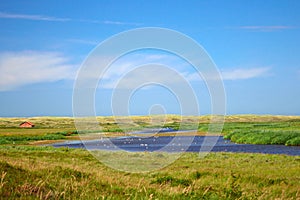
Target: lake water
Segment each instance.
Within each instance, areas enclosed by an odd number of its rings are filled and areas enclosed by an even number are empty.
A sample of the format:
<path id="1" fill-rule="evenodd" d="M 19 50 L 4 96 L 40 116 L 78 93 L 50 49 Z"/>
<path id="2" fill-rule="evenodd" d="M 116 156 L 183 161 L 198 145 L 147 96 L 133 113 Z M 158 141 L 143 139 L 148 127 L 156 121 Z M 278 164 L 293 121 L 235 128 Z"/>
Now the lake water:
<path id="1" fill-rule="evenodd" d="M 88 140 L 83 142 L 79 140 L 73 141 L 68 141 L 61 143 L 56 143 L 51 146 L 58 147 L 83 148 L 94 150 L 123 150 L 136 152 L 141 151 L 155 151 L 178 152 L 182 151 L 193 152 L 199 152 L 200 148 L 210 146 L 209 142 L 204 142 L 205 138 L 212 141 L 216 141 L 216 143 L 211 150 L 213 152 L 241 152 L 254 153 L 277 154 L 296 155 L 300 156 L 300 146 L 271 145 L 263 145 L 241 144 L 236 144 L 224 139 L 222 136 L 211 136 L 207 137 L 203 136 L 175 136 L 165 136 L 161 137 L 129 137 L 109 138 L 94 140 Z"/>

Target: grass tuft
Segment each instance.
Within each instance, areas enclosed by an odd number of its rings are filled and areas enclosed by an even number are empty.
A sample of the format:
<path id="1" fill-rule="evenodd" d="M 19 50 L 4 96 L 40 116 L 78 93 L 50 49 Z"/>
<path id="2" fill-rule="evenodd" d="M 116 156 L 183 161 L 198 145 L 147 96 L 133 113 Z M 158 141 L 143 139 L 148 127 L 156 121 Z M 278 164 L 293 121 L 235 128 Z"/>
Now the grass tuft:
<path id="1" fill-rule="evenodd" d="M 191 180 L 187 179 L 181 179 L 173 177 L 169 175 L 161 177 L 158 177 L 150 183 L 155 184 L 170 184 L 172 187 L 180 185 L 185 186 L 190 186 L 192 182 Z"/>

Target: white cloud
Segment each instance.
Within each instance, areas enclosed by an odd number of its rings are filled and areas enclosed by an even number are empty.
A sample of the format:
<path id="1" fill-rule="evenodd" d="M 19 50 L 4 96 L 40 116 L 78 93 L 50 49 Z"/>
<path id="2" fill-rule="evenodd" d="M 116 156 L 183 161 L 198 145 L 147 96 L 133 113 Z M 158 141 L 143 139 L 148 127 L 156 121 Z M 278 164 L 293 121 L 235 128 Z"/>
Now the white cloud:
<path id="1" fill-rule="evenodd" d="M 123 89 L 127 88 L 128 89 L 134 87 L 137 83 L 141 83 L 143 81 L 151 81 L 164 84 L 177 83 L 178 81 L 178 76 L 184 77 L 185 75 L 182 71 L 182 63 L 178 62 L 178 58 L 169 55 L 163 54 L 136 53 L 127 56 L 120 58 L 109 67 L 109 68 L 101 78 L 100 87 L 109 89 L 116 88 L 118 81 L 122 80 L 122 85 L 117 86 Z M 167 69 L 163 65 L 178 72 L 177 74 L 174 73 Z M 99 65 L 101 65 L 101 59 L 93 61 Z M 144 68 L 140 71 L 140 67 Z M 147 68 L 142 66 L 147 65 Z M 170 77 L 170 72 L 172 74 Z"/>
<path id="2" fill-rule="evenodd" d="M 142 25 L 141 23 L 131 22 L 116 21 L 106 20 L 103 21 L 99 20 L 83 19 L 79 19 L 63 18 L 50 16 L 40 15 L 23 14 L 13 13 L 1 12 L 0 10 L 0 18 L 5 19 L 21 19 L 25 20 L 44 21 L 64 22 L 65 22 L 69 21 L 87 23 L 103 24 L 108 25 L 122 25 L 138 26 Z"/>
<path id="3" fill-rule="evenodd" d="M 62 22 L 69 21 L 72 19 L 66 18 L 59 18 L 50 16 L 36 15 L 21 14 L 17 14 L 9 13 L 0 12 L 0 18 L 15 19 L 23 19 L 27 20 L 44 21 L 55 21 Z"/>
<path id="4" fill-rule="evenodd" d="M 271 31 L 275 31 L 284 30 L 298 28 L 294 26 L 288 26 L 279 25 L 275 26 L 241 26 L 237 28 L 247 30 L 260 31 L 267 32 Z"/>
<path id="5" fill-rule="evenodd" d="M 122 85 L 119 85 L 118 88 L 125 88 L 129 89 L 135 86 L 143 81 L 151 80 L 154 82 L 165 84 L 177 84 L 184 79 L 191 83 L 192 82 L 203 81 L 203 79 L 199 73 L 191 66 L 177 58 L 170 55 L 148 54 L 136 54 L 126 59 L 121 59 L 110 66 L 109 68 L 101 78 L 100 87 L 110 89 L 116 88 L 118 81 L 122 80 Z M 212 74 L 210 70 L 202 72 L 202 76 L 203 74 L 207 80 L 216 80 L 221 78 L 223 81 L 230 80 L 244 80 L 256 78 L 265 76 L 270 75 L 270 67 L 262 67 L 260 68 L 239 68 L 228 70 L 221 70 L 219 74 Z M 165 69 L 157 67 L 160 64 L 166 66 L 170 69 L 176 71 L 176 74 Z M 153 66 L 147 66 L 149 67 L 142 70 L 136 70 L 146 64 L 150 64 Z"/>
<path id="6" fill-rule="evenodd" d="M 212 72 L 208 71 L 204 73 L 201 74 L 204 75 L 207 80 L 219 80 L 220 78 L 224 81 L 229 80 L 243 80 L 256 78 L 265 76 L 269 75 L 270 68 L 269 67 L 266 67 L 262 68 L 251 68 L 245 69 L 241 68 L 237 69 L 227 70 L 220 71 L 220 77 L 219 74 L 212 74 Z M 184 71 L 186 72 L 181 72 L 179 73 L 189 81 L 203 81 L 203 79 L 199 73 L 197 72 L 189 73 L 191 72 Z"/>
<path id="7" fill-rule="evenodd" d="M 107 20 L 105 21 L 104 21 L 99 22 L 105 24 L 118 25 L 129 25 L 138 26 L 143 25 L 141 23 L 131 22 L 127 22 L 115 21 L 111 21 Z"/>
<path id="8" fill-rule="evenodd" d="M 90 40 L 78 39 L 68 39 L 67 41 L 74 43 L 85 44 L 89 45 L 93 45 L 94 46 L 99 44 L 100 42 Z"/>
<path id="9" fill-rule="evenodd" d="M 148 77 L 155 82 L 165 84 L 177 84 L 184 79 L 189 82 L 203 81 L 202 77 L 196 72 L 180 71 L 177 69 L 169 68 L 178 72 L 176 73 L 171 73 L 168 70 L 161 68 L 163 70 L 159 70 L 159 68 L 150 68 L 146 70 L 136 70 L 138 67 L 132 68 L 129 67 L 128 62 L 125 68 L 121 67 L 123 73 L 114 73 L 116 74 L 111 73 L 103 78 L 103 85 L 100 87 L 107 88 L 115 88 L 119 80 L 122 80 L 122 85 L 117 86 L 120 88 L 131 88 L 144 80 L 150 79 Z M 265 76 L 269 75 L 270 68 L 264 68 L 239 69 L 234 69 L 229 71 L 225 71 L 221 72 L 221 78 L 223 81 L 230 80 L 234 81 L 235 80 L 243 80 L 256 78 Z M 206 78 L 212 80 L 218 79 L 219 77 L 218 75 L 206 73 Z M 124 74 L 131 73 L 128 75 Z"/>
<path id="10" fill-rule="evenodd" d="M 107 76 L 103 83 L 102 88 L 112 88 L 127 89 L 136 88 L 137 86 L 141 86 L 146 83 L 155 83 L 165 85 L 167 85 L 182 84 L 186 77 L 184 75 L 177 71 L 171 68 L 166 66 L 162 66 L 153 64 L 154 65 L 150 64 L 149 65 L 145 65 L 140 67 L 136 67 L 119 76 L 116 76 L 112 77 Z M 151 87 L 146 87 L 149 88 Z"/>
<path id="11" fill-rule="evenodd" d="M 255 78 L 267 75 L 270 70 L 270 68 L 268 67 L 262 67 L 264 68 L 259 68 L 241 69 L 243 68 L 238 69 L 234 69 L 229 71 L 225 71 L 221 72 L 223 80 L 238 80 Z"/>
<path id="12" fill-rule="evenodd" d="M 18 52 L 0 53 L 0 91 L 5 91 L 14 89 L 24 85 L 36 83 L 47 82 L 52 82 L 60 80 L 69 79 L 73 79 L 75 76 L 76 69 L 71 65 L 67 63 L 69 61 L 65 57 L 57 53 L 53 52 L 36 52 L 27 51 L 23 52 Z"/>
<path id="13" fill-rule="evenodd" d="M 104 20 L 100 20 L 84 19 L 78 19 L 80 20 L 73 19 L 73 21 L 76 21 L 86 23 L 102 24 L 109 25 L 119 25 L 124 26 L 122 25 L 138 26 L 142 25 L 142 23 L 132 22 L 116 21 L 106 20 L 102 21 Z"/>

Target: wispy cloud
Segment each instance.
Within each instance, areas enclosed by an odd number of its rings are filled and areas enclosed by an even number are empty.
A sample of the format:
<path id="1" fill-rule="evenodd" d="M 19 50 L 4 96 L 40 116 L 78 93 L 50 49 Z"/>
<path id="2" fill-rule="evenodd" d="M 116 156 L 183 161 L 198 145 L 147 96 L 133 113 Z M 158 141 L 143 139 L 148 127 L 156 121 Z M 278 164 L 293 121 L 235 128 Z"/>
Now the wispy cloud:
<path id="1" fill-rule="evenodd" d="M 177 73 L 173 70 L 170 68 L 163 67 L 155 65 L 151 65 L 147 66 L 142 66 L 131 70 L 127 73 L 122 75 L 116 79 L 111 80 L 104 83 L 102 87 L 105 88 L 110 88 L 127 89 L 139 87 L 148 82 L 154 83 L 158 83 L 164 85 L 168 85 L 172 84 L 181 83 L 180 81 L 184 78 L 177 71 Z M 151 87 L 146 87 L 149 88 Z"/>
<path id="2" fill-rule="evenodd" d="M 101 24 L 110 25 L 123 25 L 138 26 L 142 25 L 142 23 L 132 22 L 117 21 L 105 20 L 97 20 L 85 19 L 75 20 L 74 18 L 74 21 L 82 22 L 87 23 Z"/>
<path id="3" fill-rule="evenodd" d="M 139 83 L 147 82 L 147 81 L 159 83 L 164 84 L 177 84 L 183 79 L 185 74 L 182 74 L 184 66 L 182 61 L 176 57 L 169 55 L 165 54 L 139 53 L 135 53 L 121 58 L 113 63 L 101 78 L 100 88 L 112 89 L 118 87 L 124 89 L 129 89 L 135 87 Z M 101 65 L 101 60 L 97 61 L 98 65 Z M 117 85 L 120 80 L 122 84 Z"/>
<path id="4" fill-rule="evenodd" d="M 270 75 L 270 69 L 272 68 L 267 67 L 264 67 L 260 68 L 239 68 L 228 70 L 221 70 L 220 73 L 220 77 L 218 74 L 214 74 L 209 71 L 205 73 L 205 78 L 208 80 L 218 80 L 220 79 L 224 81 L 231 80 L 231 81 L 240 80 L 244 80 L 262 77 Z M 196 72 L 192 73 L 186 72 L 181 72 L 182 75 L 188 80 L 193 82 L 194 81 L 203 81 L 203 78 Z"/>
<path id="5" fill-rule="evenodd" d="M 19 87 L 24 85 L 37 83 L 48 82 L 54 82 L 60 80 L 68 79 L 72 79 L 75 77 L 76 67 L 68 63 L 68 59 L 58 53 L 54 52 L 36 52 L 27 51 L 23 52 L 18 52 L 0 53 L 0 91 L 5 91 L 12 90 Z"/>
<path id="6" fill-rule="evenodd" d="M 10 13 L 0 12 L 0 18 L 15 19 L 33 20 L 38 21 L 51 21 L 64 22 L 72 20 L 69 18 L 59 18 L 50 16 L 36 15 L 20 14 L 16 14 Z"/>
<path id="7" fill-rule="evenodd" d="M 265 32 L 278 31 L 283 30 L 294 29 L 298 27 L 294 26 L 289 26 L 278 25 L 274 26 L 240 26 L 235 28 L 246 30 L 258 31 Z"/>
<path id="8" fill-rule="evenodd" d="M 88 23 L 92 23 L 108 25 L 121 25 L 138 26 L 142 25 L 141 23 L 131 22 L 116 21 L 106 20 L 100 21 L 102 20 L 83 19 L 64 18 L 49 16 L 41 15 L 21 14 L 13 13 L 1 12 L 0 10 L 0 18 L 5 19 L 19 19 L 26 20 L 45 21 L 63 22 L 74 21 L 72 22 Z"/>
<path id="9" fill-rule="evenodd" d="M 138 54 L 136 55 L 129 58 L 131 59 L 120 60 L 109 67 L 109 68 L 101 79 L 100 88 L 112 89 L 117 87 L 120 88 L 125 88 L 129 89 L 146 80 L 151 79 L 152 81 L 164 84 L 179 84 L 183 80 L 190 82 L 204 81 L 200 74 L 191 66 L 187 66 L 185 62 L 168 55 L 151 54 L 147 55 Z M 231 81 L 240 80 L 244 80 L 262 77 L 270 75 L 271 67 L 261 67 L 259 68 L 237 68 L 229 70 L 221 70 L 221 77 L 217 74 L 213 74 L 212 72 L 208 71 L 204 72 L 206 80 L 215 80 L 220 79 L 224 81 L 231 80 Z M 141 70 L 137 69 L 144 66 L 144 65 L 149 63 L 152 64 Z M 122 85 L 118 84 L 119 81 L 122 81 Z"/>
<path id="10" fill-rule="evenodd" d="M 141 23 L 131 22 L 127 22 L 115 21 L 111 21 L 107 20 L 105 21 L 104 21 L 99 22 L 105 24 L 118 25 L 128 25 L 139 26 L 143 24 Z"/>
<path id="11" fill-rule="evenodd" d="M 146 80 L 150 79 L 154 82 L 165 84 L 180 84 L 183 80 L 191 83 L 197 81 L 203 81 L 202 77 L 196 72 L 180 71 L 173 68 L 168 69 L 163 67 L 158 67 L 156 64 L 151 67 L 145 68 L 142 70 L 138 70 L 138 67 L 131 69 L 125 67 L 125 71 L 123 67 L 122 71 L 127 73 L 122 74 L 111 74 L 106 76 L 102 78 L 103 83 L 100 86 L 104 88 L 112 89 L 117 87 L 130 89 L 137 85 L 137 83 L 141 83 Z M 267 76 L 270 74 L 270 68 L 253 68 L 249 69 L 237 69 L 226 71 L 221 72 L 221 80 L 226 81 L 231 80 L 231 81 L 252 79 Z M 219 79 L 219 76 L 215 74 L 206 74 L 206 78 L 210 80 L 215 80 Z M 119 81 L 122 81 L 122 84 L 117 85 Z"/>
<path id="12" fill-rule="evenodd" d="M 78 39 L 68 39 L 67 41 L 74 43 L 85 44 L 90 45 L 94 45 L 92 46 L 99 44 L 99 42 L 90 40 Z"/>
<path id="13" fill-rule="evenodd" d="M 235 69 L 228 71 L 223 71 L 221 72 L 223 80 L 239 80 L 255 78 L 264 76 L 268 75 L 270 71 L 270 67 L 264 67 L 260 68 L 255 68 L 245 69 L 239 68 L 241 69 Z"/>

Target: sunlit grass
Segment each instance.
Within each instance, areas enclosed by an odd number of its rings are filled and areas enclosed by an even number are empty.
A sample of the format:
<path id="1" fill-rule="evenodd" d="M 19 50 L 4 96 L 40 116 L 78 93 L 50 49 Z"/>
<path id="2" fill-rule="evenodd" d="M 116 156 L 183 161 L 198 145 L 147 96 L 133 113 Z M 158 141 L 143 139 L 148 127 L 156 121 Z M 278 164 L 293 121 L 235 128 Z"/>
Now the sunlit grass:
<path id="1" fill-rule="evenodd" d="M 300 167 L 300 156 L 294 156 L 254 154 L 224 153 L 210 153 L 207 157 L 200 159 L 197 153 L 186 153 L 177 161 L 162 170 L 139 174 L 116 171 L 107 167 L 98 161 L 85 150 L 63 148 L 18 146 L 12 147 L 0 147 L 0 198 L 8 198 L 13 199 L 17 198 L 64 199 L 149 199 L 287 199 L 300 199 L 300 177 L 299 173 Z"/>
<path id="2" fill-rule="evenodd" d="M 257 144 L 268 144 L 291 145 L 300 145 L 300 121 L 287 121 L 285 122 L 271 122 L 249 123 L 236 123 L 226 124 L 223 131 L 225 134 L 224 138 L 229 139 L 234 142 L 240 143 Z"/>
<path id="3" fill-rule="evenodd" d="M 265 115 L 261 116 L 253 115 L 234 115 L 232 116 L 226 116 L 222 134 L 228 139 L 240 143 L 263 144 L 273 144 L 300 145 L 300 116 L 273 116 Z M 71 133 L 76 131 L 73 118 L 68 117 L 35 117 L 31 118 L 0 118 L 0 144 L 10 144 L 19 143 L 24 144 L 28 141 L 69 139 L 70 137 L 60 133 Z M 176 130 L 181 129 L 193 129 L 198 127 L 198 132 L 194 135 L 206 135 L 209 128 L 209 123 L 212 116 L 189 116 L 168 115 L 164 116 L 141 116 L 119 117 L 97 117 L 96 119 L 99 123 L 98 127 L 91 129 L 92 133 L 105 133 L 104 137 L 111 137 L 124 136 L 128 132 L 140 130 L 145 128 L 168 127 Z M 19 128 L 19 124 L 25 121 L 29 121 L 35 124 L 35 128 Z M 155 122 L 158 118 L 166 123 L 158 126 Z M 171 136 L 176 135 L 173 133 L 160 133 L 159 136 Z M 191 135 L 188 133 L 180 133 L 180 135 Z M 80 139 L 73 136 L 72 139 Z M 84 134 L 80 135 L 84 138 Z M 212 133 L 214 136 L 216 133 Z"/>
<path id="4" fill-rule="evenodd" d="M 41 141 L 48 142 L 69 139 L 79 139 L 74 123 L 73 118 L 49 117 L 35 117 L 33 118 L 0 118 L 0 171 L 0 199 L 137 199 L 300 199 L 300 156 L 271 155 L 259 154 L 229 153 L 211 153 L 201 160 L 197 153 L 186 153 L 172 164 L 160 170 L 141 174 L 116 171 L 99 162 L 88 151 L 81 149 L 57 148 L 42 146 L 32 146 L 27 144 L 41 144 Z M 299 139 L 300 117 L 294 116 L 271 116 L 240 115 L 236 116 L 226 116 L 222 134 L 235 141 L 246 143 L 253 143 L 260 141 L 266 143 L 296 145 L 300 143 Z M 96 117 L 103 130 L 81 134 L 83 138 L 90 139 L 96 134 L 106 137 L 124 136 L 124 134 L 113 117 Z M 130 123 L 126 125 L 128 131 L 156 127 L 151 121 L 151 116 L 133 116 Z M 186 128 L 199 122 L 198 135 L 206 134 L 211 116 L 202 116 L 200 117 L 185 117 Z M 164 127 L 179 128 L 182 116 L 168 115 Z M 24 121 L 29 121 L 35 124 L 35 128 L 18 128 L 19 124 Z M 136 158 L 148 155 L 144 153 L 134 153 L 132 163 L 133 168 Z M 125 157 L 124 152 L 115 152 L 116 157 Z M 159 159 L 165 160 L 167 153 L 160 153 Z M 123 165 L 117 159 L 110 161 L 115 164 Z M 161 133 L 161 136 L 169 136 L 173 133 Z M 149 159 L 146 164 L 158 164 Z M 124 122 L 129 119 L 124 117 Z"/>

